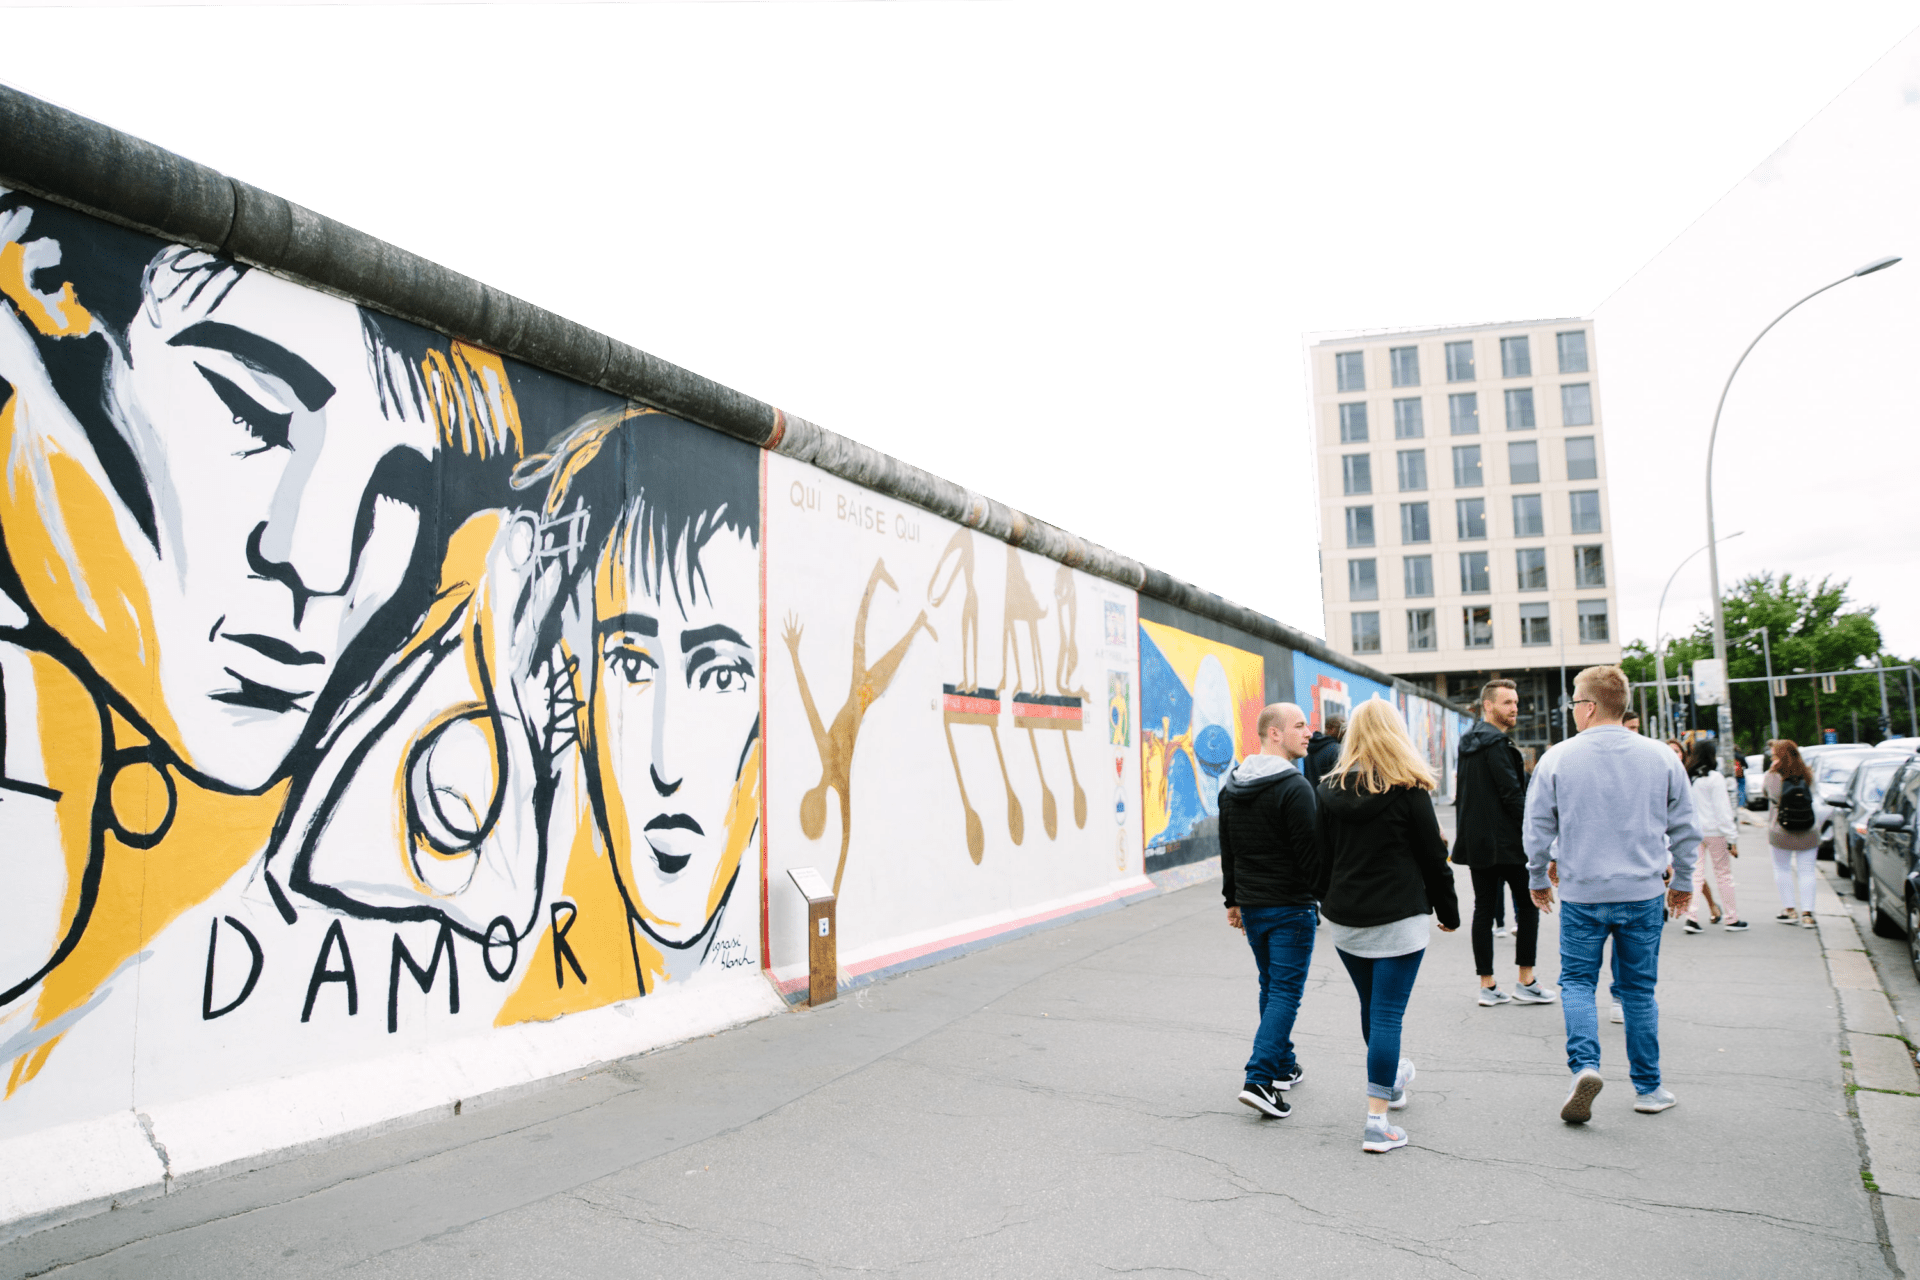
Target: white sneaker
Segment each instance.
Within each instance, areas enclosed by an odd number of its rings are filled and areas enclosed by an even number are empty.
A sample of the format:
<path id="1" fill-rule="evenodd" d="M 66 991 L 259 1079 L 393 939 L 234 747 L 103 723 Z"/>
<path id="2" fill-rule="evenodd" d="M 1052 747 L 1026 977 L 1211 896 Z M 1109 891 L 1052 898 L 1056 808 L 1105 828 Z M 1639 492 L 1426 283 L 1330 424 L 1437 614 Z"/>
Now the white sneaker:
<path id="1" fill-rule="evenodd" d="M 1614 1023 L 1619 1024 L 1623 1024 L 1625 1020 L 1624 1015 L 1624 1006 L 1615 1002 L 1612 1006 L 1610 1021 Z"/>
<path id="2" fill-rule="evenodd" d="M 1402 1058 L 1398 1065 L 1394 1089 L 1389 1102 L 1389 1110 L 1402 1110 L 1409 1104 L 1409 1087 L 1415 1077 L 1415 1065 L 1410 1059 Z"/>
<path id="3" fill-rule="evenodd" d="M 1494 937 L 1503 939 L 1509 937 L 1511 932 L 1508 926 L 1504 924 L 1497 924 L 1492 932 Z"/>

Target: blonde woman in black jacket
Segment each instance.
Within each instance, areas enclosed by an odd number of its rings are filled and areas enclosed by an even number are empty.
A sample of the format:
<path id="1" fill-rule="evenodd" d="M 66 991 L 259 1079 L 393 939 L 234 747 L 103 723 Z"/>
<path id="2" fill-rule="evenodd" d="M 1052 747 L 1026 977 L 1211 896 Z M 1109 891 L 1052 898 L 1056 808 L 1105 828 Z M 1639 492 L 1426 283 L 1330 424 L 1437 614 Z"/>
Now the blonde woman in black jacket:
<path id="1" fill-rule="evenodd" d="M 1399 1055 L 1403 1016 L 1430 934 L 1429 915 L 1437 916 L 1440 929 L 1451 933 L 1461 922 L 1446 847 L 1431 800 L 1436 779 L 1414 748 L 1398 712 L 1383 699 L 1362 702 L 1351 716 L 1343 751 L 1317 792 L 1322 911 L 1331 928 L 1334 943 L 1358 993 L 1362 1032 L 1367 1044 L 1368 1112 L 1362 1150 L 1379 1154 L 1407 1144 L 1407 1133 L 1388 1122 L 1388 1112 L 1406 1106 L 1415 1064 Z"/>

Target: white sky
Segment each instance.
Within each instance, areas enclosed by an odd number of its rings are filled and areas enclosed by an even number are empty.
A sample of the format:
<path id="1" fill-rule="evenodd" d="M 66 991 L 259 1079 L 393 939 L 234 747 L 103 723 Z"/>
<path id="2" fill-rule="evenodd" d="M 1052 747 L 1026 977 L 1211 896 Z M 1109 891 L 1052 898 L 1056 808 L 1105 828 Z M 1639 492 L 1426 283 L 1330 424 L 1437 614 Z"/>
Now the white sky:
<path id="1" fill-rule="evenodd" d="M 1851 579 L 1856 600 L 1878 604 L 1887 643 L 1903 656 L 1920 650 L 1920 606 L 1912 572 L 1920 512 L 1913 499 L 1920 470 L 1920 413 L 1910 382 L 1920 330 L 1920 34 L 1908 38 L 1613 295 L 1598 311 L 1616 549 L 1628 635 L 1652 637 L 1660 591 L 1688 553 L 1706 544 L 1703 500 L 1706 441 L 1716 402 L 1739 355 L 1769 321 L 1800 298 L 1884 254 L 1902 254 L 1906 262 L 1825 293 L 1796 310 L 1755 348 L 1728 393 L 1716 456 L 1716 523 L 1720 535 L 1743 531 L 1721 547 L 1722 587 L 1762 569 Z M 1687 630 L 1712 604 L 1705 558 L 1701 555 L 1675 577 L 1660 624 L 1669 634 Z"/>

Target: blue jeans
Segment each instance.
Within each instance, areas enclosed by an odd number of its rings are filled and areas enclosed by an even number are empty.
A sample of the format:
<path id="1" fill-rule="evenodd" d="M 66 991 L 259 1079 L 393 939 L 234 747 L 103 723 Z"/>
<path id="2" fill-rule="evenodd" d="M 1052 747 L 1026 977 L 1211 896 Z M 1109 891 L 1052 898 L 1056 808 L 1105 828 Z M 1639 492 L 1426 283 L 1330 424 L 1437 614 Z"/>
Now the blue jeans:
<path id="1" fill-rule="evenodd" d="M 1245 1071 L 1246 1081 L 1268 1084 L 1289 1074 L 1297 1065 L 1291 1036 L 1305 984 L 1318 920 L 1316 908 L 1310 906 L 1241 907 L 1242 924 L 1258 968 L 1260 1023 Z"/>
<path id="2" fill-rule="evenodd" d="M 1631 1078 L 1637 1093 L 1649 1093 L 1661 1086 L 1656 993 L 1659 954 L 1665 916 L 1665 895 L 1643 901 L 1593 904 L 1562 901 L 1560 987 L 1567 1037 L 1569 1071 L 1600 1067 L 1601 1055 L 1595 997 L 1602 951 L 1611 936 L 1614 966 L 1613 993 L 1624 1009 L 1627 1052 Z"/>
<path id="3" fill-rule="evenodd" d="M 1403 1016 L 1424 954 L 1423 950 L 1387 958 L 1358 957 L 1336 950 L 1358 993 L 1362 1034 L 1367 1046 L 1367 1095 L 1371 1098 L 1391 1099 L 1396 1080 L 1400 1054 Z"/>

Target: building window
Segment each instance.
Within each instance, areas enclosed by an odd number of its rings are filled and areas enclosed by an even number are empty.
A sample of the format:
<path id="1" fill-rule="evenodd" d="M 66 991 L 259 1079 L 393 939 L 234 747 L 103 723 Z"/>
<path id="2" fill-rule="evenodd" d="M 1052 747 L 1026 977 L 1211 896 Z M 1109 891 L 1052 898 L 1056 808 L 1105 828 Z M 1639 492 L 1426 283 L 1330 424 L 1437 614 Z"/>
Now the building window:
<path id="1" fill-rule="evenodd" d="M 1449 394 L 1449 422 L 1451 435 L 1478 434 L 1480 429 L 1478 419 L 1477 392 Z"/>
<path id="2" fill-rule="evenodd" d="M 1531 366 L 1529 340 L 1526 335 L 1505 337 L 1500 340 L 1502 364 L 1503 378 L 1530 377 L 1532 373 Z"/>
<path id="3" fill-rule="evenodd" d="M 1483 472 L 1480 446 L 1457 446 L 1452 449 L 1454 487 L 1480 487 L 1483 483 Z"/>
<path id="4" fill-rule="evenodd" d="M 1482 540 L 1486 538 L 1485 500 L 1481 498 L 1456 499 L 1457 537 L 1461 540 Z"/>
<path id="5" fill-rule="evenodd" d="M 1372 493 L 1371 483 L 1370 454 L 1351 454 L 1342 456 L 1344 494 L 1349 495 L 1363 495 Z"/>
<path id="6" fill-rule="evenodd" d="M 1411 599 L 1434 596 L 1432 561 L 1430 554 L 1403 557 L 1404 594 Z"/>
<path id="7" fill-rule="evenodd" d="M 1513 484 L 1532 484 L 1540 482 L 1538 445 L 1535 441 L 1511 442 L 1508 447 L 1509 461 L 1509 482 Z"/>
<path id="8" fill-rule="evenodd" d="M 1484 594 L 1491 591 L 1490 573 L 1487 552 L 1483 551 L 1461 552 L 1459 558 L 1461 588 L 1462 594 Z"/>
<path id="9" fill-rule="evenodd" d="M 1544 523 L 1541 494 L 1516 495 L 1512 498 L 1514 526 L 1514 537 L 1544 537 Z"/>
<path id="10" fill-rule="evenodd" d="M 1546 555 L 1546 549 L 1537 548 L 1521 548 L 1516 551 L 1516 563 L 1519 589 L 1525 591 L 1548 590 Z"/>
<path id="11" fill-rule="evenodd" d="M 1349 560 L 1349 599 L 1355 601 L 1369 601 L 1378 599 L 1378 583 L 1375 559 L 1370 558 Z"/>
<path id="12" fill-rule="evenodd" d="M 1398 399 L 1393 402 L 1395 435 L 1397 439 L 1418 439 L 1424 437 L 1422 399 L 1415 397 Z"/>
<path id="13" fill-rule="evenodd" d="M 1576 585 L 1582 587 L 1604 587 L 1606 583 L 1603 547 L 1598 544 L 1574 547 L 1575 573 Z"/>
<path id="14" fill-rule="evenodd" d="M 1397 453 L 1397 470 L 1400 492 L 1425 491 L 1428 486 L 1424 450 L 1404 450 Z"/>
<path id="15" fill-rule="evenodd" d="M 1593 419 L 1590 383 L 1561 385 L 1562 413 L 1562 425 L 1567 427 L 1592 425 Z"/>
<path id="16" fill-rule="evenodd" d="M 1400 508 L 1402 540 L 1403 544 L 1423 544 L 1431 541 L 1429 513 L 1429 504 L 1425 502 L 1402 503 Z"/>
<path id="17" fill-rule="evenodd" d="M 1519 605 L 1521 644 L 1528 646 L 1542 646 L 1551 644 L 1550 623 L 1550 606 L 1544 602 Z"/>
<path id="18" fill-rule="evenodd" d="M 1536 426 L 1533 388 L 1514 388 L 1505 391 L 1506 429 L 1510 431 L 1533 430 Z"/>
<path id="19" fill-rule="evenodd" d="M 1418 351 L 1417 347 L 1410 346 L 1390 349 L 1389 356 L 1392 387 L 1416 386 L 1420 385 Z"/>
<path id="20" fill-rule="evenodd" d="M 1606 600 L 1584 600 L 1578 602 L 1579 643 L 1606 643 L 1609 639 L 1608 608 Z"/>
<path id="21" fill-rule="evenodd" d="M 1371 547 L 1375 545 L 1375 537 L 1373 507 L 1369 506 L 1354 506 L 1345 508 L 1347 547 Z"/>
<path id="22" fill-rule="evenodd" d="M 1449 382 L 1471 381 L 1475 380 L 1473 345 L 1470 340 L 1445 343 L 1445 354 L 1447 378 Z"/>
<path id="23" fill-rule="evenodd" d="M 1407 646 L 1410 651 L 1431 651 L 1437 647 L 1436 640 L 1435 611 L 1431 609 L 1407 610 Z"/>
<path id="24" fill-rule="evenodd" d="M 1556 334 L 1559 372 L 1563 374 L 1585 373 L 1589 371 L 1586 331 L 1570 331 Z"/>
<path id="25" fill-rule="evenodd" d="M 1365 391 L 1363 353 L 1358 351 L 1335 354 L 1336 380 L 1336 391 L 1341 392 Z"/>
<path id="26" fill-rule="evenodd" d="M 1353 402 L 1338 405 L 1341 443 L 1364 443 L 1368 441 L 1368 424 L 1367 407 L 1364 402 Z"/>
<path id="27" fill-rule="evenodd" d="M 1487 648 L 1493 646 L 1493 633 L 1490 607 L 1468 607 L 1463 610 L 1465 646 L 1469 648 Z"/>
<path id="28" fill-rule="evenodd" d="M 1352 653 L 1380 653 L 1381 641 L 1379 615 L 1378 611 L 1354 612 L 1351 616 Z"/>
<path id="29" fill-rule="evenodd" d="M 1595 437 L 1570 437 L 1565 441 L 1567 468 L 1567 479 L 1572 480 L 1587 480 L 1598 479 Z"/>
<path id="30" fill-rule="evenodd" d="M 1570 492 L 1571 531 L 1575 533 L 1601 533 L 1600 495 L 1597 490 Z"/>

